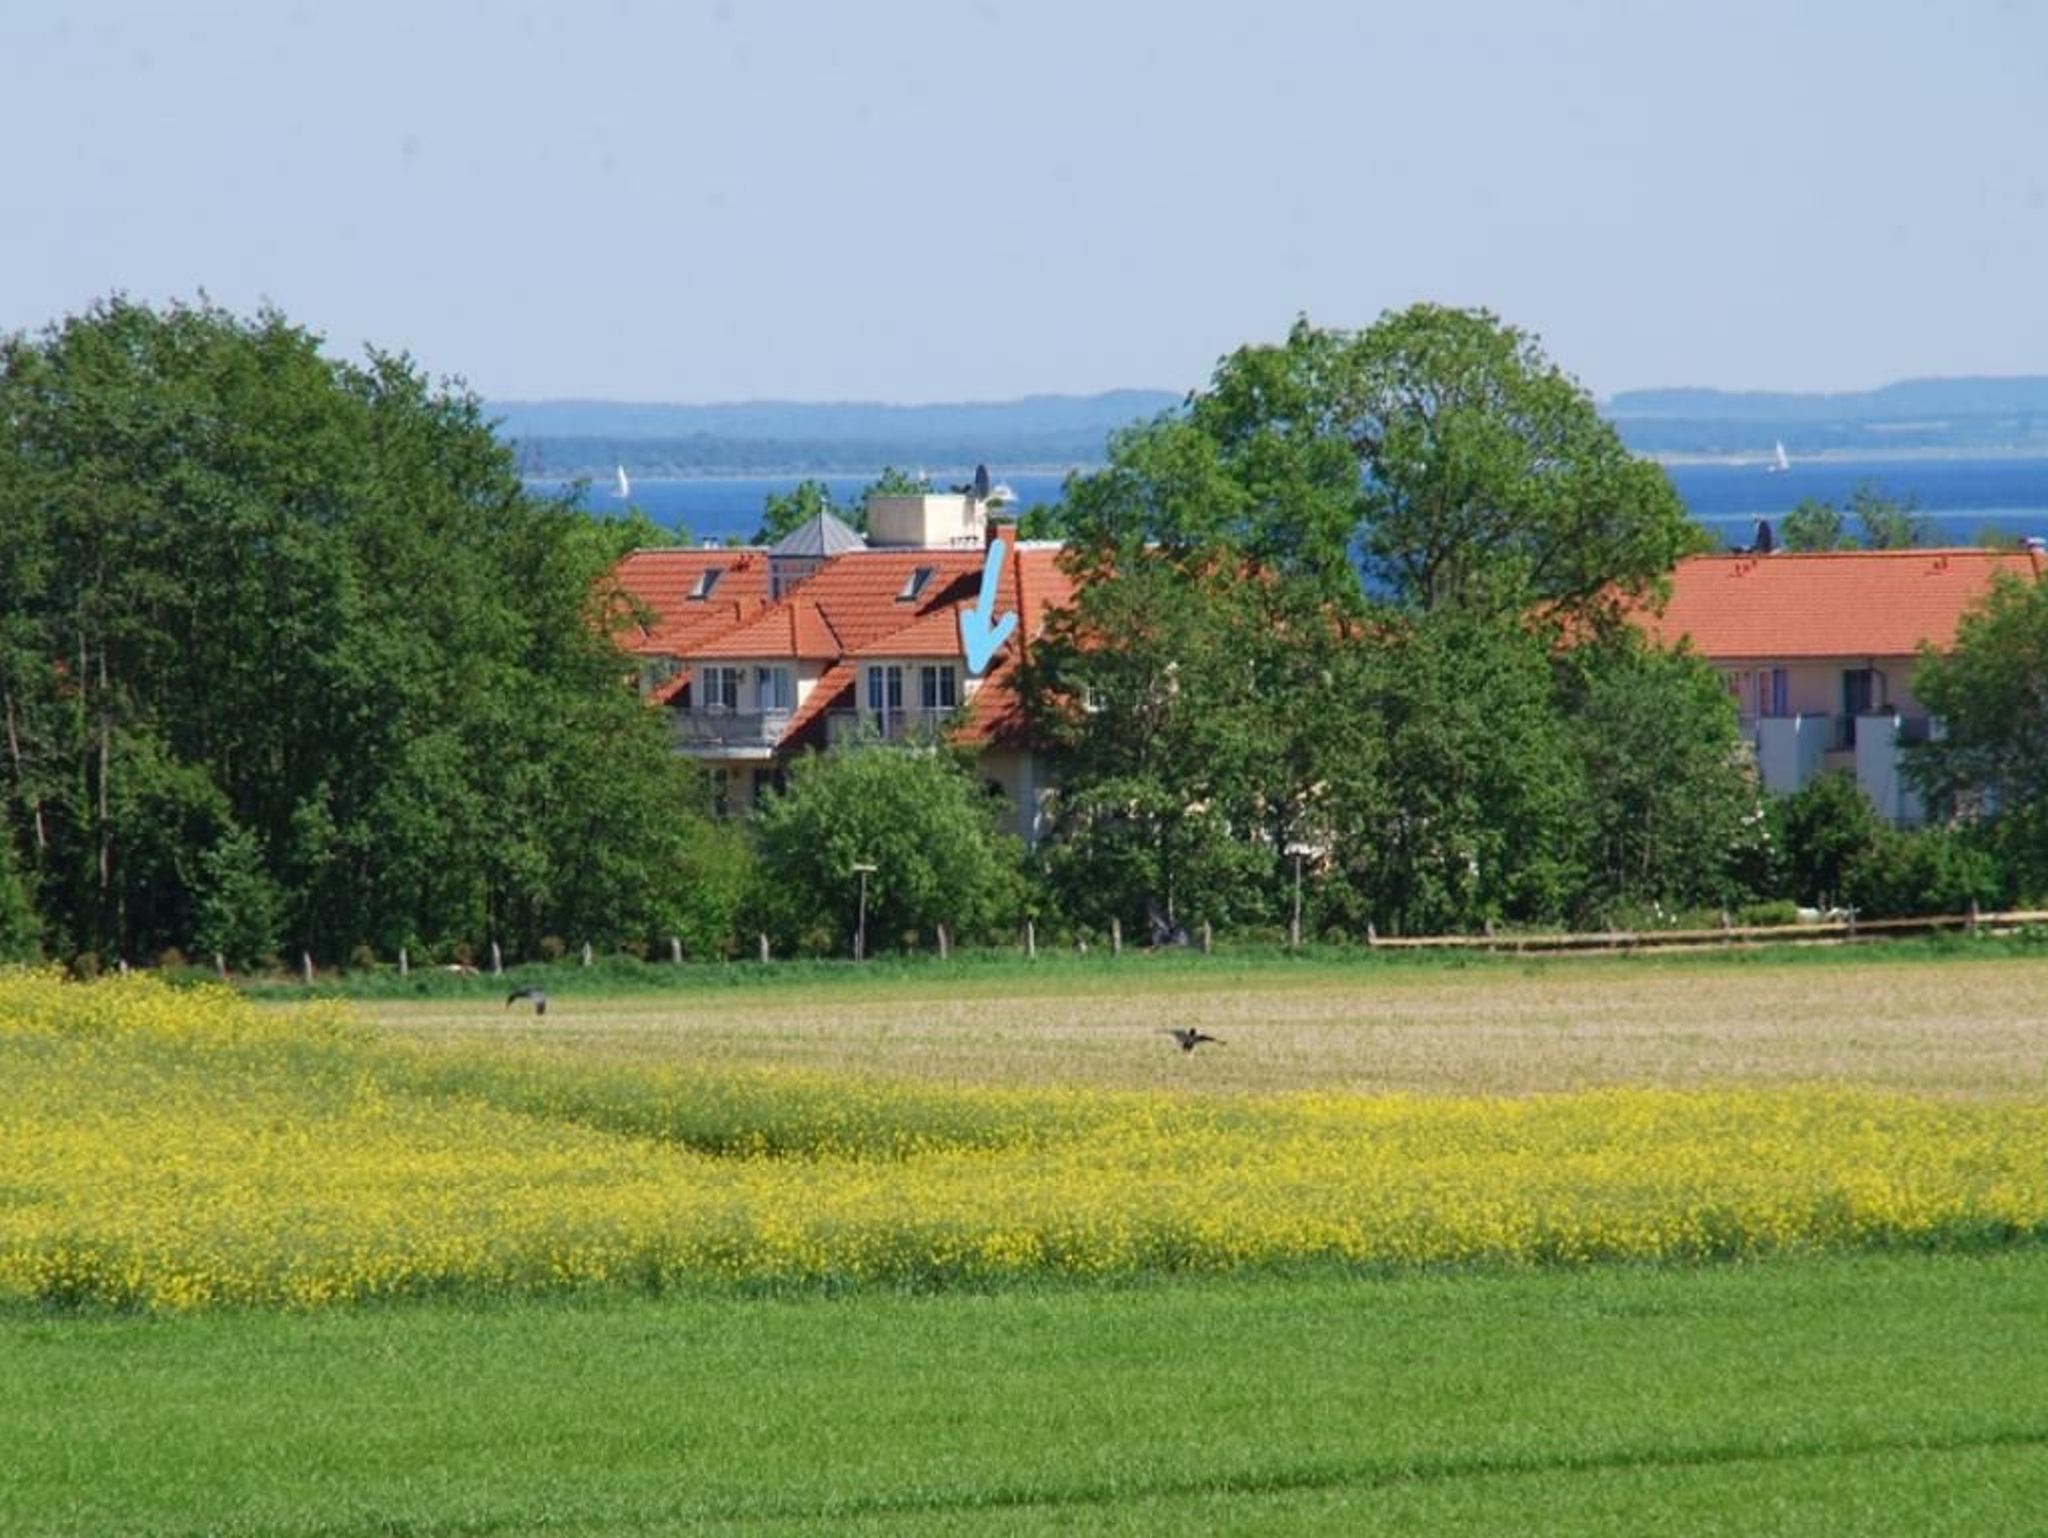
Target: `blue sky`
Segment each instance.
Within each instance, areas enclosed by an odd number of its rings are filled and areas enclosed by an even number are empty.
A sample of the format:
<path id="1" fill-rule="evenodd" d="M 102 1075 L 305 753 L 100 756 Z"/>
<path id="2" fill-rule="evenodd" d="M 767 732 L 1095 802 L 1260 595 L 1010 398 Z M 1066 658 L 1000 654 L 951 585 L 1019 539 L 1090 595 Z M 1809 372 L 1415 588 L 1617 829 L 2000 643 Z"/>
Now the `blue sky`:
<path id="1" fill-rule="evenodd" d="M 1529 330 L 1596 393 L 1656 384 L 1856 389 L 1908 374 L 2048 372 L 2048 6 L 2011 3 L 1329 3 L 1197 0 L 659 4 L 108 3 L 0 0 L 0 124 L 8 215 L 0 229 L 0 330 L 32 330 L 117 288 L 153 302 L 205 292 L 239 311 L 268 300 L 347 356 L 374 342 L 495 397 L 954 399 L 1199 383 L 1230 347 L 1280 335 L 1295 314 L 1346 327 L 1421 298 L 1485 306 Z"/>

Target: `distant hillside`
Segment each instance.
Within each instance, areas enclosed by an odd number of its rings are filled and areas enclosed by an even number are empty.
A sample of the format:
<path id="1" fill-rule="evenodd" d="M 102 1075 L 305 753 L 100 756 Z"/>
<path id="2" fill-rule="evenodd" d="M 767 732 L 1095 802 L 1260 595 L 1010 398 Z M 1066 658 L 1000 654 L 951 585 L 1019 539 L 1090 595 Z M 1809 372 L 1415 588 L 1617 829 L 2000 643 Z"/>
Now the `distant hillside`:
<path id="1" fill-rule="evenodd" d="M 1914 378 L 1867 391 L 1835 393 L 1736 392 L 1707 389 L 1658 389 L 1621 392 L 1602 405 L 1630 446 L 1649 453 L 1761 453 L 1781 439 L 1792 453 L 1838 452 L 2034 450 L 2048 453 L 2048 376 Z"/>
<path id="2" fill-rule="evenodd" d="M 620 462 L 641 475 L 864 471 L 884 465 L 965 464 L 985 461 L 1012 469 L 1100 463 L 1111 432 L 1179 404 L 1181 396 L 1161 391 L 1123 390 L 1088 396 L 1032 396 L 1013 401 L 908 406 L 873 403 L 752 402 L 694 405 L 572 400 L 487 402 L 501 437 L 515 444 L 526 474 L 560 476 L 603 472 Z"/>
<path id="3" fill-rule="evenodd" d="M 696 405 L 580 400 L 487 402 L 501 437 L 515 446 L 523 473 L 545 477 L 606 476 L 617 463 L 644 477 L 869 473 L 882 467 L 961 466 L 984 462 L 1003 470 L 1061 469 L 1102 463 L 1111 432 L 1179 405 L 1179 394 L 1131 389 L 1084 396 L 1038 395 L 1011 401 L 920 405 L 767 401 Z M 1626 391 L 1601 404 L 1630 447 L 1645 455 L 1764 456 L 1781 440 L 1792 455 L 1880 456 L 1890 453 L 2048 452 L 2048 376 L 1909 379 L 1868 391 L 1811 394 L 1679 388 Z"/>

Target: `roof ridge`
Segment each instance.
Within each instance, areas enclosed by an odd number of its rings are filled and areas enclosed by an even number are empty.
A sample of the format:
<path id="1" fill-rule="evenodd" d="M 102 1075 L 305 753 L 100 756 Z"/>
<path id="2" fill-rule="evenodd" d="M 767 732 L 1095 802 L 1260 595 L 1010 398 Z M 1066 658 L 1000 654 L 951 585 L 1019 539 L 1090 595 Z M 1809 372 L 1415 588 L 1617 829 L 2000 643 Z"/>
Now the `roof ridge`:
<path id="1" fill-rule="evenodd" d="M 1819 560 L 1843 560 L 1868 561 L 1884 557 L 1896 559 L 1915 559 L 1937 556 L 1972 555 L 1993 560 L 2009 559 L 2026 554 L 2024 550 L 2002 550 L 1973 545 L 1948 545 L 1826 551 L 1794 551 L 1781 549 L 1766 553 L 1746 551 L 1719 551 L 1705 552 L 1681 558 L 1690 561 L 1727 561 L 1746 560 L 1779 563 Z"/>

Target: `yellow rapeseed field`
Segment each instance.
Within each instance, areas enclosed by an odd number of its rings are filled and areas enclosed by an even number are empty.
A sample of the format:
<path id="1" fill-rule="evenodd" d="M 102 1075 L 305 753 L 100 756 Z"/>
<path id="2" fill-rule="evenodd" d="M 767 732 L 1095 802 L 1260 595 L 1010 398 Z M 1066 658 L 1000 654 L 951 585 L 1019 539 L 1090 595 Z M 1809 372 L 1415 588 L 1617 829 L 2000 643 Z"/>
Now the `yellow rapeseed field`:
<path id="1" fill-rule="evenodd" d="M 1541 1263 L 1722 1256 L 1879 1244 L 1974 1245 L 2048 1233 L 2048 1106 L 1829 1089 L 1602 1089 L 1511 1098 L 1289 1094 L 1231 1100 L 1091 1089 L 1014 1091 L 899 1085 L 780 1069 L 701 1071 L 562 1062 L 482 1047 L 428 1053 L 373 1038 L 337 1006 L 258 1010 L 224 990 L 173 991 L 138 976 L 81 985 L 18 970 L 0 976 L 0 1300 L 99 1301 L 178 1310 L 227 1303 L 305 1305 L 443 1291 L 480 1294 L 573 1288 L 979 1281 L 1313 1264 Z"/>

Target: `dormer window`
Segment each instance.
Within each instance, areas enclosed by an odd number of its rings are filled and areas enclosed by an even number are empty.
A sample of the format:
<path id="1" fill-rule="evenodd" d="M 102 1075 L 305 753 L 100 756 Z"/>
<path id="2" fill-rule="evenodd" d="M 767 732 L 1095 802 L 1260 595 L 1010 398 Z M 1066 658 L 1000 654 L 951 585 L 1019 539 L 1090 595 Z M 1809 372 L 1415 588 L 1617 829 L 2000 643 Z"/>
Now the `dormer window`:
<path id="1" fill-rule="evenodd" d="M 721 566 L 712 566 L 705 569 L 688 595 L 689 600 L 700 601 L 708 599 L 726 569 Z"/>
<path id="2" fill-rule="evenodd" d="M 913 602 L 917 599 L 936 573 L 936 568 L 929 566 L 919 566 L 909 575 L 895 601 L 904 603 Z"/>

